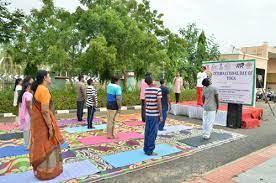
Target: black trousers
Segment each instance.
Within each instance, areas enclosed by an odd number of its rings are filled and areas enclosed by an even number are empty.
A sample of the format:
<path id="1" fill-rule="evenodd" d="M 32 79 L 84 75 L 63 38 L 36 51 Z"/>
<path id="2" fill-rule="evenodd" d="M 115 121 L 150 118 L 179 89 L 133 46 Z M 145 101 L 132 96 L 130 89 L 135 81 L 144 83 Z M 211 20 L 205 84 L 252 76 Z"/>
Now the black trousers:
<path id="1" fill-rule="evenodd" d="M 82 121 L 83 114 L 84 102 L 85 101 L 77 101 L 77 115 L 78 121 Z"/>
<path id="2" fill-rule="evenodd" d="M 175 93 L 176 104 L 177 102 L 178 104 L 180 97 L 180 93 Z"/>
<path id="3" fill-rule="evenodd" d="M 87 108 L 88 110 L 88 114 L 87 118 L 88 128 L 92 128 L 93 119 L 94 117 L 95 107 L 91 107 L 93 106 Z"/>
<path id="4" fill-rule="evenodd" d="M 141 100 L 141 117 L 143 122 L 147 121 L 146 120 L 146 118 L 145 109 L 146 111 L 145 107 L 146 105 L 145 100 Z"/>

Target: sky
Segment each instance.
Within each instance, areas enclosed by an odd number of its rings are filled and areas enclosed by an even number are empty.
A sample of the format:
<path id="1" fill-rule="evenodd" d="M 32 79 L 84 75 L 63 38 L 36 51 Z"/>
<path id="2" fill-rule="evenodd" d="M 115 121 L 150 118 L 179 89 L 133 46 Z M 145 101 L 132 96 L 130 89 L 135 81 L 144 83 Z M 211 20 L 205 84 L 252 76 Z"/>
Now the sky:
<path id="1" fill-rule="evenodd" d="M 172 30 L 174 32 L 178 32 L 179 29 L 190 23 L 196 23 L 199 28 L 204 30 L 206 34 L 210 36 L 212 35 L 216 38 L 216 42 L 220 45 L 220 50 L 224 53 L 230 52 L 233 46 L 238 47 L 260 45 L 266 42 L 272 46 L 276 46 L 276 15 L 275 11 L 276 5 L 276 0 L 197 0 L 150 0 L 151 8 L 159 11 L 157 12 L 165 14 L 163 18 L 165 26 Z M 22 9 L 27 12 L 34 8 L 39 8 L 42 4 L 40 0 L 7 0 L 12 3 L 12 8 L 17 8 Z M 70 11 L 74 11 L 79 4 L 79 0 L 54 0 L 56 6 L 64 8 Z"/>

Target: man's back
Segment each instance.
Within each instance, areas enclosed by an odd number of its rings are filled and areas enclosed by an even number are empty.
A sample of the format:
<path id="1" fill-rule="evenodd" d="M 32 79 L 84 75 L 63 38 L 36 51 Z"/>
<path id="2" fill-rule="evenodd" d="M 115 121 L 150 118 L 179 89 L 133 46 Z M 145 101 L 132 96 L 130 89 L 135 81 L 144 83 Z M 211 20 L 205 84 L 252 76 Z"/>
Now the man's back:
<path id="1" fill-rule="evenodd" d="M 205 87 L 203 93 L 204 99 L 205 97 L 205 103 L 204 101 L 203 107 L 205 111 L 216 111 L 217 107 L 215 96 L 216 95 L 218 95 L 217 89 L 216 88 L 212 86 L 207 86 L 209 87 Z"/>
<path id="2" fill-rule="evenodd" d="M 86 90 L 86 94 L 87 98 L 86 103 L 88 107 L 92 107 L 92 106 L 96 107 L 97 101 L 97 92 L 93 86 L 88 86 Z M 95 103 L 94 100 L 94 96 L 95 98 Z"/>
<path id="3" fill-rule="evenodd" d="M 168 100 L 169 88 L 165 86 L 160 86 L 160 87 L 162 94 L 162 100 L 161 98 L 162 107 L 169 105 L 168 104 Z"/>
<path id="4" fill-rule="evenodd" d="M 146 115 L 149 116 L 159 116 L 160 114 L 158 108 L 157 100 L 162 98 L 162 93 L 160 88 L 156 87 L 147 87 L 145 90 L 146 109 Z"/>
<path id="5" fill-rule="evenodd" d="M 82 82 L 78 82 L 76 88 L 77 97 L 77 101 L 84 101 L 85 99 L 85 87 L 83 83 Z"/>
<path id="6" fill-rule="evenodd" d="M 117 100 L 116 98 L 117 96 L 121 96 L 122 94 L 121 88 L 120 86 L 116 84 L 110 83 L 107 87 L 107 109 L 114 110 L 118 110 Z"/>

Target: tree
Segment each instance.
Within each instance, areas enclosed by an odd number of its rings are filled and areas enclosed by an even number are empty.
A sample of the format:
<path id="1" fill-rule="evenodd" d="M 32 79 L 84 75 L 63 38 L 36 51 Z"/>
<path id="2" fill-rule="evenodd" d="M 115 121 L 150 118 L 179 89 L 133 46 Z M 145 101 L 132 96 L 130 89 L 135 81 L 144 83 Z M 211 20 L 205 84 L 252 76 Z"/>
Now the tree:
<path id="1" fill-rule="evenodd" d="M 180 30 L 180 34 L 175 34 L 165 27 L 162 20 L 163 14 L 159 14 L 156 10 L 152 10 L 148 0 L 143 0 L 138 2 L 135 0 L 79 0 L 87 8 L 79 7 L 72 13 L 54 6 L 53 0 L 43 0 L 43 5 L 41 9 L 33 9 L 30 14 L 24 18 L 24 29 L 16 34 L 9 48 L 9 52 L 16 62 L 26 66 L 25 73 L 32 74 L 36 68 L 43 66 L 49 66 L 51 70 L 59 74 L 66 74 L 69 76 L 74 76 L 78 74 L 99 75 L 102 82 L 106 81 L 114 74 L 124 75 L 126 79 L 128 71 L 134 71 L 136 75 L 137 80 L 142 78 L 149 71 L 154 73 L 155 79 L 159 79 L 165 75 L 166 79 L 171 81 L 176 71 L 180 71 L 192 86 L 195 82 L 194 78 L 202 61 L 217 57 L 219 53 L 217 44 L 215 44 L 214 39 L 206 37 L 203 31 L 201 33 L 194 23 Z"/>
<path id="2" fill-rule="evenodd" d="M 20 30 L 20 26 L 21 26 L 23 22 L 24 14 L 19 10 L 13 11 L 15 12 L 10 12 L 7 7 L 11 3 L 9 3 L 5 1 L 1 1 L 0 4 L 0 43 L 7 43 L 11 41 L 11 39 L 13 39 L 18 31 Z"/>
<path id="3" fill-rule="evenodd" d="M 116 68 L 127 78 L 127 71 L 131 70 L 135 71 L 137 78 L 142 78 L 152 64 L 160 64 L 161 62 L 159 54 L 163 48 L 156 32 L 158 27 L 162 27 L 159 21 L 153 21 L 158 19 L 156 12 L 151 12 L 148 1 L 144 1 L 139 4 L 134 0 L 99 1 L 80 1 L 89 8 L 87 10 L 79 9 L 77 14 L 81 16 L 78 21 L 78 29 L 86 35 L 86 44 L 92 39 L 101 34 L 105 37 L 108 45 L 112 45 L 116 50 Z"/>
<path id="4" fill-rule="evenodd" d="M 99 74 L 102 81 L 109 80 L 114 73 L 116 69 L 116 62 L 115 64 L 116 56 L 116 50 L 114 46 L 107 46 L 107 42 L 104 36 L 100 35 L 96 38 L 90 40 L 89 48 L 88 48 L 86 52 L 82 57 L 80 61 L 81 66 L 82 70 L 84 73 L 88 73 Z"/>
<path id="5" fill-rule="evenodd" d="M 198 39 L 196 54 L 196 67 L 199 68 L 200 68 L 202 64 L 202 60 L 203 62 L 204 60 L 209 59 L 207 51 L 207 44 L 206 35 L 205 37 L 204 31 L 202 31 L 199 36 Z"/>
<path id="6" fill-rule="evenodd" d="M 188 56 L 187 49 L 187 44 L 185 40 L 177 35 L 177 34 L 170 33 L 166 42 L 166 45 L 165 45 L 167 53 L 169 60 L 168 59 L 165 65 L 167 73 L 166 74 L 166 76 L 167 80 L 172 81 L 176 73 L 179 72 L 183 74 L 184 72 L 183 67 L 184 69 L 185 65 Z"/>
<path id="7" fill-rule="evenodd" d="M 184 69 L 186 74 L 185 73 L 185 77 L 189 83 L 190 87 L 194 87 L 196 82 L 196 76 L 199 71 L 202 64 L 202 61 L 206 61 L 216 59 L 218 59 L 220 54 L 218 44 L 216 44 L 214 39 L 213 37 L 207 38 L 203 30 L 201 32 L 197 27 L 195 23 L 191 24 L 190 23 L 187 27 L 180 29 L 180 34 L 185 40 L 187 44 L 188 61 Z"/>

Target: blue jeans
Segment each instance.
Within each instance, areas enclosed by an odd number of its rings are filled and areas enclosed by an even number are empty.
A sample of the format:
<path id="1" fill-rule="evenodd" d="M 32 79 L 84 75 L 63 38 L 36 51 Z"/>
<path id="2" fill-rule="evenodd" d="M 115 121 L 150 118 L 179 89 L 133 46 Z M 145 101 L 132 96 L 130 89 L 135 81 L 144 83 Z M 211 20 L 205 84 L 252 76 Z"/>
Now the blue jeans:
<path id="1" fill-rule="evenodd" d="M 168 105 L 163 105 L 162 108 L 162 114 L 163 120 L 159 125 L 159 130 L 162 131 L 164 129 L 165 123 L 167 117 Z"/>
<path id="2" fill-rule="evenodd" d="M 145 136 L 144 139 L 144 150 L 145 154 L 150 155 L 152 154 L 155 148 L 155 142 L 157 135 L 158 130 L 158 126 L 160 119 L 160 117 L 158 116 L 146 116 Z"/>

